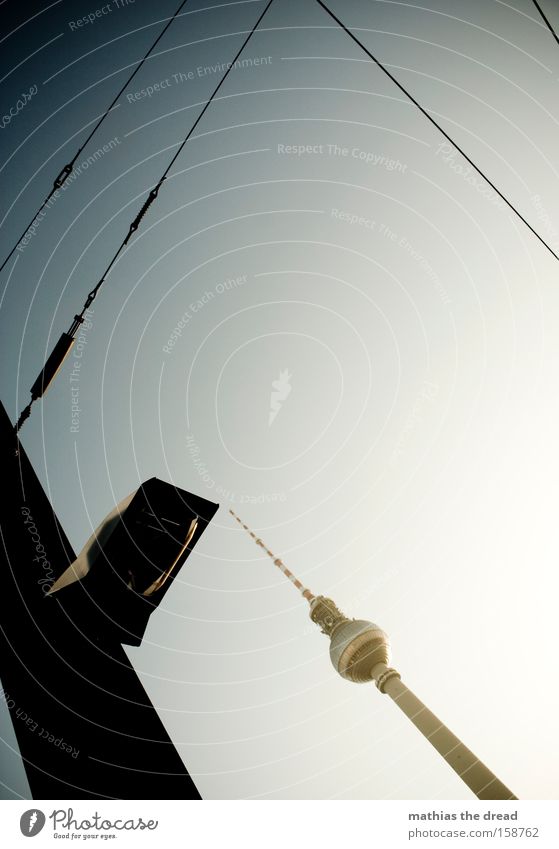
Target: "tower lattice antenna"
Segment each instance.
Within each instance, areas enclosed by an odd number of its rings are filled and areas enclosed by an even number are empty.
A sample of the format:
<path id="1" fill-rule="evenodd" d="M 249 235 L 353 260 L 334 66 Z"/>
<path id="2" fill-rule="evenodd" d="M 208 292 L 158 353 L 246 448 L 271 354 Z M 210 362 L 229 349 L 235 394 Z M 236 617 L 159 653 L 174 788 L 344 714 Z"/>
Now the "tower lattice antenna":
<path id="1" fill-rule="evenodd" d="M 257 545 L 263 548 L 274 563 L 310 603 L 315 599 L 314 594 L 300 582 L 286 566 L 280 558 L 276 557 L 272 551 L 268 549 L 264 542 L 259 538 L 256 535 L 247 525 L 243 523 L 239 516 L 238 517 L 232 509 L 229 512 L 254 540 Z"/>

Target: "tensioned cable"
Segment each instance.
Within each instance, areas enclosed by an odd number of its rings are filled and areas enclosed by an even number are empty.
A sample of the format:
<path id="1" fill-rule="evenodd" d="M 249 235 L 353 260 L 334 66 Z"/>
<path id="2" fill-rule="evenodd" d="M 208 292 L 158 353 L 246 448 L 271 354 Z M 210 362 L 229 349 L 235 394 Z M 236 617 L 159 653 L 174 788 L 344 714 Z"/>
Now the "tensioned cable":
<path id="1" fill-rule="evenodd" d="M 473 161 L 465 152 L 449 135 L 435 119 L 420 104 L 395 77 L 321 0 L 316 1 L 330 16 L 367 55 L 391 80 L 421 112 L 461 154 L 466 160 L 491 187 L 515 214 L 521 220 L 552 255 L 559 262 L 559 256 L 512 203 L 506 197 L 483 171 Z"/>
<path id="2" fill-rule="evenodd" d="M 84 320 L 84 316 L 121 253 L 126 246 L 157 195 L 170 170 L 177 159 L 217 93 L 229 74 L 268 10 L 272 4 L 273 0 L 268 0 L 268 2 L 219 82 L 215 88 L 173 156 L 155 187 L 150 191 L 148 196 L 135 218 L 129 226 L 129 230 L 95 287 L 88 295 L 80 314 L 76 315 L 67 333 L 63 333 L 55 346 L 39 376 L 31 388 L 31 400 L 21 413 L 14 430 L 17 435 L 25 420 L 29 417 L 33 403 L 44 394 L 46 390 L 57 374 L 72 346 L 75 334 Z"/>
<path id="3" fill-rule="evenodd" d="M 72 172 L 76 161 L 78 157 L 91 140 L 115 105 L 118 99 L 141 68 L 147 59 L 188 0 L 182 0 L 180 5 L 165 26 L 144 56 L 95 125 L 70 162 L 64 166 L 54 181 L 53 186 L 49 193 L 25 228 L 0 266 L 0 272 L 2 271 L 16 250 L 19 244 L 33 223 L 53 196 L 61 187 Z"/>
<path id="4" fill-rule="evenodd" d="M 537 9 L 556 41 L 559 45 L 559 39 L 552 25 L 546 16 L 542 9 L 537 0 L 533 0 L 533 3 Z"/>

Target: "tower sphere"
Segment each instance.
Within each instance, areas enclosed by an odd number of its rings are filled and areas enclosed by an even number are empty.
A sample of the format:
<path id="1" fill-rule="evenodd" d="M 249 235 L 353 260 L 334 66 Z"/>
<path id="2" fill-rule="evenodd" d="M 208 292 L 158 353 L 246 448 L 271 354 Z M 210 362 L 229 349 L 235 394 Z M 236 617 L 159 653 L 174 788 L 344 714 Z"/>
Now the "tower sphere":
<path id="1" fill-rule="evenodd" d="M 376 624 L 363 620 L 345 620 L 333 629 L 331 636 L 330 655 L 333 666 L 341 676 L 355 683 L 363 683 L 373 680 L 372 670 L 379 664 L 390 665 L 390 648 L 387 635 Z"/>
<path id="2" fill-rule="evenodd" d="M 343 677 L 356 683 L 362 683 L 374 680 L 373 671 L 379 664 L 384 665 L 384 669 L 389 666 L 390 656 L 390 649 L 388 637 L 382 629 L 370 621 L 349 619 L 340 611 L 332 600 L 323 596 L 314 597 L 310 604 L 310 617 L 321 628 L 323 633 L 330 637 L 330 658 L 335 669 Z"/>

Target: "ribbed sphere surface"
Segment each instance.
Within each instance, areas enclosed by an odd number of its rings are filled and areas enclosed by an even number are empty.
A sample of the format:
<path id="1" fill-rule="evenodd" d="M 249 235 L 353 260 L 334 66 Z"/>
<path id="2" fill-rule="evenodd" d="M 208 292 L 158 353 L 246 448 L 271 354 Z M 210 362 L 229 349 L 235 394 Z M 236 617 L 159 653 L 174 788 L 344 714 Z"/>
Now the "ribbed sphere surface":
<path id="1" fill-rule="evenodd" d="M 387 635 L 376 624 L 363 620 L 354 620 L 341 623 L 333 632 L 331 636 L 330 653 L 331 660 L 337 672 L 346 679 L 356 683 L 364 683 L 372 680 L 372 670 L 378 663 L 383 663 L 389 666 L 390 658 L 390 648 Z"/>

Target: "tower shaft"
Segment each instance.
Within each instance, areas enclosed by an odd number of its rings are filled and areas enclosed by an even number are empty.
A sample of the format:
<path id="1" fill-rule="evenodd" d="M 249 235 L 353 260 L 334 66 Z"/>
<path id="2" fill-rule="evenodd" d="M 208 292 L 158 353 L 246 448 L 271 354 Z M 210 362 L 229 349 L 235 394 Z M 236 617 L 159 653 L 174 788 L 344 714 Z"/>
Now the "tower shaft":
<path id="1" fill-rule="evenodd" d="M 403 683 L 398 673 L 384 664 L 378 664 L 373 671 L 374 678 L 380 691 L 387 694 L 441 755 L 450 766 L 479 799 L 490 800 L 513 800 L 517 798 L 476 756 L 443 722 Z"/>

